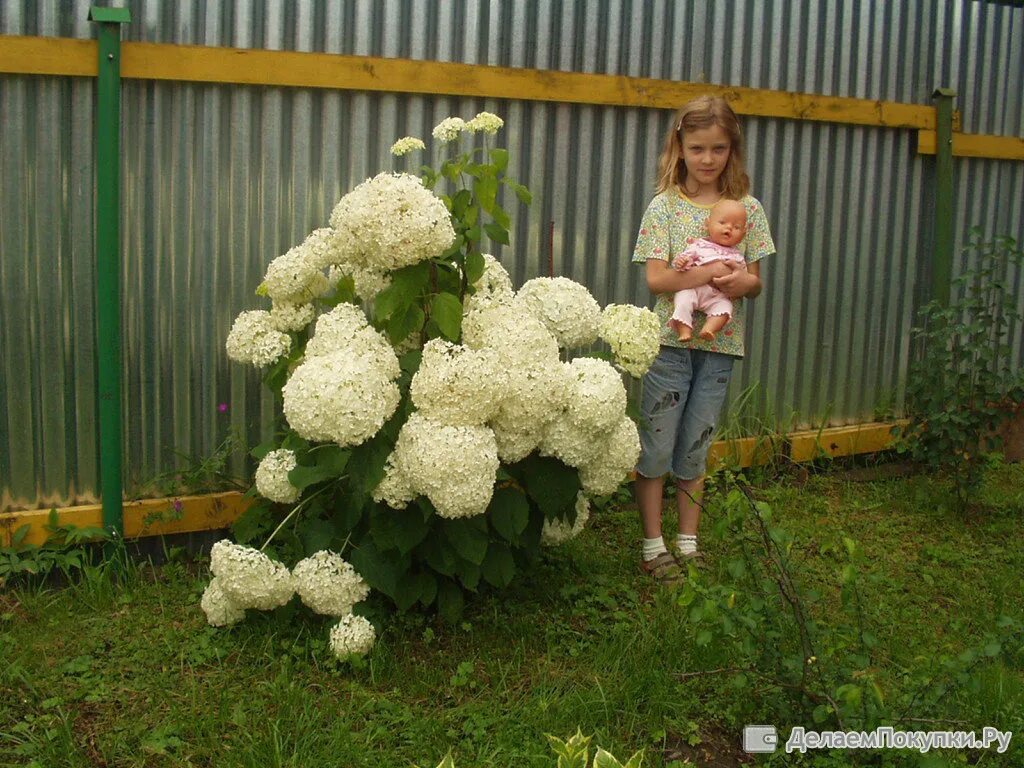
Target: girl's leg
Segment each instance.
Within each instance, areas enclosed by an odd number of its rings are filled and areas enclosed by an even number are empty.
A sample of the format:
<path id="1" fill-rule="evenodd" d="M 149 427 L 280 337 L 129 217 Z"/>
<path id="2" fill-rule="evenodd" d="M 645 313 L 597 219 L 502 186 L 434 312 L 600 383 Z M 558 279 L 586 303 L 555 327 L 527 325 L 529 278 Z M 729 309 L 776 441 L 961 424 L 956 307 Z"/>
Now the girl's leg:
<path id="1" fill-rule="evenodd" d="M 637 474 L 634 486 L 635 496 L 639 510 L 645 539 L 652 539 L 662 536 L 662 513 L 664 476 L 650 478 Z"/>
<path id="2" fill-rule="evenodd" d="M 679 516 L 679 531 L 681 536 L 696 536 L 699 524 L 707 458 L 713 435 L 726 396 L 734 360 L 730 355 L 693 350 L 691 354 L 693 371 L 689 394 L 685 404 L 675 451 L 673 457 L 673 472 L 677 479 L 677 509 Z"/>

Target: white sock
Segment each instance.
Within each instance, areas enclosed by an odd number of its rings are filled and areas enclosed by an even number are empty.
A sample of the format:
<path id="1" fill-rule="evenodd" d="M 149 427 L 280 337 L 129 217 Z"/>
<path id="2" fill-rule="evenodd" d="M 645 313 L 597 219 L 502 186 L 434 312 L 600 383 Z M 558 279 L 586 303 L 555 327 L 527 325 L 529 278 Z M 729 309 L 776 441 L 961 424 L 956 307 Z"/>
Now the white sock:
<path id="1" fill-rule="evenodd" d="M 689 535 L 681 533 L 677 535 L 676 543 L 676 547 L 681 554 L 691 554 L 697 550 L 697 535 Z"/>
<path id="2" fill-rule="evenodd" d="M 650 539 L 646 538 L 643 539 L 643 558 L 644 562 L 652 560 L 659 555 L 668 551 L 662 536 Z"/>

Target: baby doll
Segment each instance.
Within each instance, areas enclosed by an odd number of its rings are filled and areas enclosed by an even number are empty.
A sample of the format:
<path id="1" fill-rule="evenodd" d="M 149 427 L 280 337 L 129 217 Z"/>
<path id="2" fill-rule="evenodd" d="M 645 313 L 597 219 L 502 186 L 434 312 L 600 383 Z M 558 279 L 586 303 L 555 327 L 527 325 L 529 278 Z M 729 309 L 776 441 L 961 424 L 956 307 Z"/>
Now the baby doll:
<path id="1" fill-rule="evenodd" d="M 708 239 L 701 238 L 693 240 L 681 254 L 675 258 L 672 264 L 673 268 L 681 271 L 719 261 L 733 262 L 746 270 L 744 255 L 735 247 L 745 238 L 747 227 L 747 216 L 743 204 L 735 200 L 721 200 L 710 209 L 707 221 Z M 690 340 L 693 335 L 693 312 L 698 309 L 708 317 L 698 337 L 712 342 L 716 335 L 728 322 L 733 312 L 733 302 L 711 283 L 699 287 L 677 291 L 674 296 L 674 312 L 668 324 L 677 332 L 680 341 Z"/>

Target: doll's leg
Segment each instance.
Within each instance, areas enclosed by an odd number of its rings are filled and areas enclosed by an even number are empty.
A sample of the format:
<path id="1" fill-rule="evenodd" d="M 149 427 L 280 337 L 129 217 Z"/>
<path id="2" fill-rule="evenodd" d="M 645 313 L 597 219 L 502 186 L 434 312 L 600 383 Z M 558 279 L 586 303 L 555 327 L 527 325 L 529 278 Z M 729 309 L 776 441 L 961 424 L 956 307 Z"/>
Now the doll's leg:
<path id="1" fill-rule="evenodd" d="M 693 313 L 697 298 L 696 291 L 692 289 L 685 289 L 676 292 L 673 298 L 674 312 L 668 323 L 671 328 L 676 332 L 680 341 L 686 341 L 692 338 L 693 332 Z"/>
<path id="2" fill-rule="evenodd" d="M 703 326 L 699 335 L 702 340 L 713 341 L 717 335 L 729 321 L 734 310 L 732 301 L 719 291 L 716 290 L 703 304 L 701 308 L 707 315 L 707 319 Z"/>

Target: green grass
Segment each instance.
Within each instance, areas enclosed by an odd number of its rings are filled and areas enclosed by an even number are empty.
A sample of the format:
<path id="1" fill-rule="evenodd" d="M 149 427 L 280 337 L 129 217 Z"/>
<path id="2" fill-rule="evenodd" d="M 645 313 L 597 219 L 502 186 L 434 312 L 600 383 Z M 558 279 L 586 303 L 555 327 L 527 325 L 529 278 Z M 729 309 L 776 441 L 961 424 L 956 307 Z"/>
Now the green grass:
<path id="1" fill-rule="evenodd" d="M 355 667 L 335 662 L 326 644 L 329 623 L 292 605 L 271 614 L 250 613 L 246 621 L 228 631 L 209 628 L 197 604 L 209 576 L 202 562 L 175 562 L 160 568 L 130 563 L 117 578 L 95 569 L 67 589 L 20 586 L 0 595 L 0 764 L 51 766 L 433 766 L 451 749 L 458 766 L 551 766 L 553 760 L 544 733 L 567 737 L 579 728 L 622 760 L 643 747 L 647 766 L 736 765 L 743 722 L 776 722 L 782 732 L 811 722 L 784 722 L 757 690 L 737 693 L 722 675 L 680 676 L 729 665 L 721 648 L 698 648 L 685 611 L 638 573 L 639 526 L 633 506 L 624 501 L 596 514 L 587 531 L 506 591 L 478 596 L 456 626 L 418 615 L 398 616 L 385 626 L 369 659 Z M 980 497 L 986 506 L 964 521 L 945 509 L 943 485 L 926 476 L 854 484 L 838 473 L 763 484 L 757 492 L 776 509 L 776 518 L 796 536 L 795 550 L 806 585 L 822 593 L 812 610 L 824 626 L 839 608 L 836 562 L 829 548 L 848 535 L 864 549 L 866 616 L 879 639 L 878 662 L 889 690 L 901 688 L 901 669 L 976 645 L 1000 613 L 1024 620 L 1020 597 L 1024 567 L 1024 467 L 995 466 Z M 917 725 L 922 728 L 979 728 L 985 725 L 1024 731 L 1024 660 L 1010 656 L 984 663 L 969 686 L 952 681 L 947 695 L 961 725 Z M 1010 752 L 937 755 L 938 765 L 982 758 L 981 765 L 1021 765 L 1024 751 L 1012 744 Z M 709 552 L 712 564 L 726 559 L 728 543 L 713 543 Z"/>

